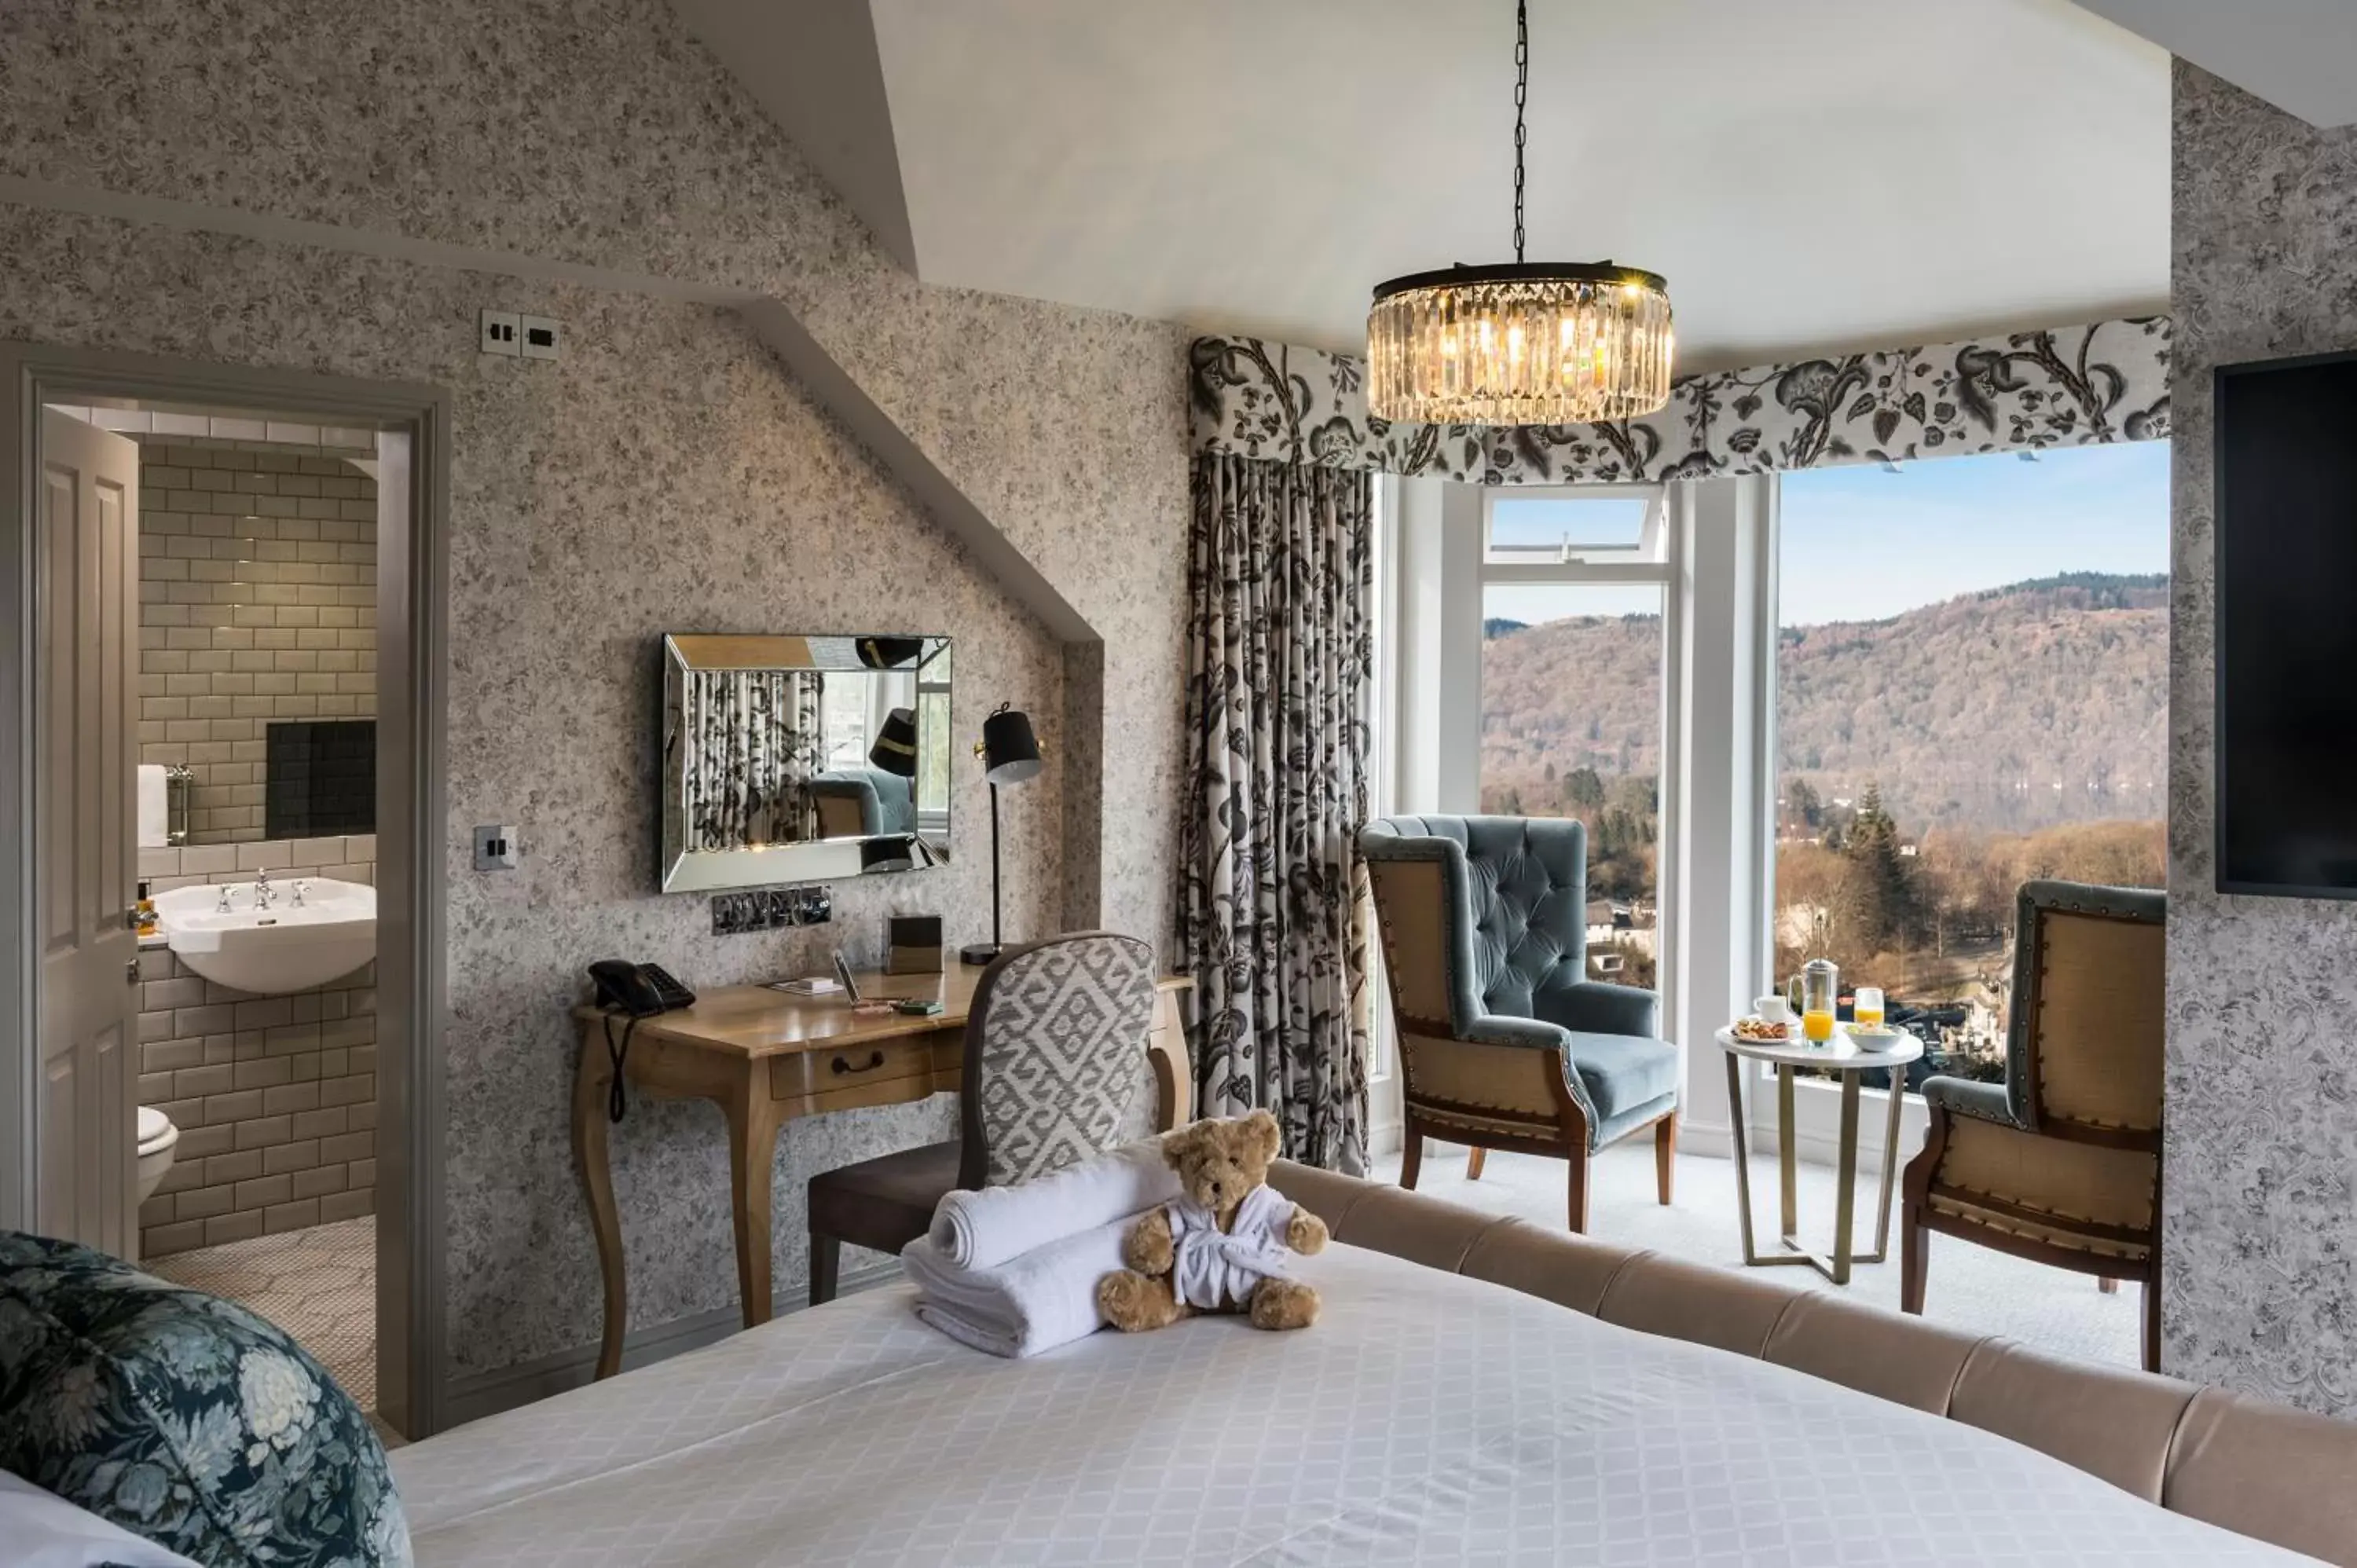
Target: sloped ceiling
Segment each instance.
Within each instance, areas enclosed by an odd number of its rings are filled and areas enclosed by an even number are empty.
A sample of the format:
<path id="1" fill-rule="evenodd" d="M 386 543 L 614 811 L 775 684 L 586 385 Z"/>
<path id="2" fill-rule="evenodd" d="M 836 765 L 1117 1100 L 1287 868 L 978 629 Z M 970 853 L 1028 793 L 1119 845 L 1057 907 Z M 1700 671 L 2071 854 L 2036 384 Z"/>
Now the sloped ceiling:
<path id="1" fill-rule="evenodd" d="M 2357 5 L 2349 0 L 2078 0 L 2083 5 L 2249 92 L 2322 128 L 2357 124 Z"/>
<path id="2" fill-rule="evenodd" d="M 921 279 L 1340 349 L 1360 343 L 1369 287 L 1394 273 L 1511 255 L 1512 5 L 1505 0 L 832 0 L 775 7 L 674 0 L 703 37 L 796 136 L 889 248 L 901 231 Z M 2167 307 L 2169 76 L 2166 51 L 2064 0 L 1533 0 L 1528 231 L 1533 259 L 1615 259 L 1669 275 L 1686 370 Z"/>

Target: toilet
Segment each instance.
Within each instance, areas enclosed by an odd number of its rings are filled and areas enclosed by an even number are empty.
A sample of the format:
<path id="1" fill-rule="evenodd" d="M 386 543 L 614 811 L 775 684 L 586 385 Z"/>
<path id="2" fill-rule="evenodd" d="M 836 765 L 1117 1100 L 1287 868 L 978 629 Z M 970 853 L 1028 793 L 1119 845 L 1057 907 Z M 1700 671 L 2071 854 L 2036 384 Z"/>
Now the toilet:
<path id="1" fill-rule="evenodd" d="M 137 1108 L 136 1187 L 139 1201 L 144 1203 L 155 1191 L 173 1165 L 179 1131 L 164 1112 L 152 1107 L 141 1106 Z"/>

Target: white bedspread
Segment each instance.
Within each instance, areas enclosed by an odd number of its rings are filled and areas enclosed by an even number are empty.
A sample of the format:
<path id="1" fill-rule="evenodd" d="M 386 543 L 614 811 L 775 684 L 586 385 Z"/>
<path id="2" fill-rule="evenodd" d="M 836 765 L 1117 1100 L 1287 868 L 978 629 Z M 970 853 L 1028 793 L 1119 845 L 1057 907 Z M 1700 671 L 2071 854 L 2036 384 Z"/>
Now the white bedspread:
<path id="1" fill-rule="evenodd" d="M 2307 1561 L 2165 1512 L 2025 1447 L 1777 1367 L 1619 1328 L 1522 1294 L 1339 1244 L 1296 1267 L 1325 1294 L 1324 1316 L 1310 1331 L 1265 1335 L 1233 1318 L 1196 1319 L 1143 1337 L 1103 1333 L 1031 1360 L 1005 1361 L 960 1348 L 915 1321 L 908 1287 L 874 1291 L 781 1320 L 690 1356 L 447 1434 L 392 1455 L 422 1568 L 530 1564 L 787 1564 L 1553 1563 L 1631 1564 L 2242 1564 Z"/>

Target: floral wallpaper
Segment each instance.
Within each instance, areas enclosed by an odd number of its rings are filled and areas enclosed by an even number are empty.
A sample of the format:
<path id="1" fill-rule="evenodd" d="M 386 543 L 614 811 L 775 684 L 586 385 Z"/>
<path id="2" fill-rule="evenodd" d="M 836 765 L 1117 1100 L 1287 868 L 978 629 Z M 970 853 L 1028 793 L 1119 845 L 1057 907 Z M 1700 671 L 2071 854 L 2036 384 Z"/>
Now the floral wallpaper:
<path id="1" fill-rule="evenodd" d="M 1597 424 L 1500 428 L 1388 424 L 1367 412 L 1362 362 L 1355 357 L 1239 338 L 1199 338 L 1190 349 L 1190 395 L 1195 442 L 1199 451 L 1489 484 L 1664 481 L 1834 465 L 2164 438 L 2169 432 L 2170 321 L 2155 316 L 1931 347 L 1905 348 L 1688 377 L 1674 383 L 1668 406 L 1641 419 Z"/>
<path id="2" fill-rule="evenodd" d="M 2357 1107 L 2348 1074 L 2357 1000 L 2357 903 L 2219 894 L 2215 852 L 2215 487 L 2212 374 L 2218 365 L 2343 349 L 2357 343 L 2357 256 L 2348 240 L 2357 222 L 2357 129 L 2319 130 L 2180 60 L 2174 67 L 2173 295 L 2185 352 L 2176 369 L 2185 416 L 2173 446 L 2169 926 L 2163 1220 L 2163 1370 L 2345 1419 L 2357 1417 Z"/>

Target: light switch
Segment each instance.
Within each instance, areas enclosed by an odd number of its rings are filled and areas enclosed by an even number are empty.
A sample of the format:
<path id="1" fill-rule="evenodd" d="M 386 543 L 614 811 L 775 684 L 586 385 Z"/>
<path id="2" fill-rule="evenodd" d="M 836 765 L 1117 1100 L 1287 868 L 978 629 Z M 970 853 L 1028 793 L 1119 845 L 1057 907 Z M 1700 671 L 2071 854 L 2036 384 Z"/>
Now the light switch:
<path id="1" fill-rule="evenodd" d="M 521 332 L 520 352 L 522 357 L 552 360 L 559 358 L 561 347 L 561 328 L 554 319 L 543 317 L 525 315 L 519 317 Z"/>
<path id="2" fill-rule="evenodd" d="M 520 318 L 517 313 L 483 309 L 479 315 L 479 348 L 483 353 L 514 357 L 522 353 Z"/>
<path id="3" fill-rule="evenodd" d="M 518 828 L 513 825 L 477 826 L 474 830 L 474 868 L 479 871 L 517 868 L 520 863 Z"/>

